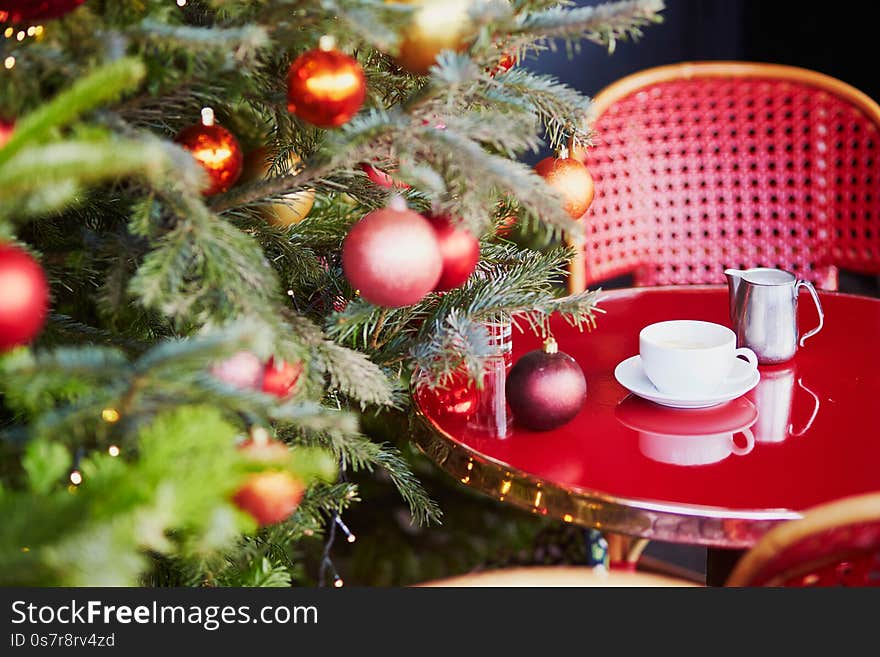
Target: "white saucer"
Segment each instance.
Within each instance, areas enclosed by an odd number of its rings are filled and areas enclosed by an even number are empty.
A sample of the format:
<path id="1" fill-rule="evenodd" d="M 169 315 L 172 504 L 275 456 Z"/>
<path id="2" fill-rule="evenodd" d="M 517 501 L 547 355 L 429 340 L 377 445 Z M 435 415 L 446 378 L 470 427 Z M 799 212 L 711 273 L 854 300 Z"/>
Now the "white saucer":
<path id="1" fill-rule="evenodd" d="M 674 408 L 704 408 L 714 406 L 737 398 L 754 388 L 760 380 L 760 373 L 756 370 L 752 370 L 747 362 L 737 358 L 729 376 L 729 380 L 712 394 L 695 397 L 669 395 L 658 390 L 648 378 L 643 369 L 640 356 L 636 355 L 619 363 L 614 372 L 616 380 L 628 390 L 638 396 L 658 404 Z"/>

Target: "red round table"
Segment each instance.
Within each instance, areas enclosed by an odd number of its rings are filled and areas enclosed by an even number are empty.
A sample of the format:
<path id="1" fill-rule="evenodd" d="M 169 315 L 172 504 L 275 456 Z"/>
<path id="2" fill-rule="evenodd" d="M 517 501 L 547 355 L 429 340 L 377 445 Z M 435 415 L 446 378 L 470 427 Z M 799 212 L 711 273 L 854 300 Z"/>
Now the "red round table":
<path id="1" fill-rule="evenodd" d="M 551 432 L 537 433 L 512 425 L 506 438 L 471 429 L 464 417 L 441 411 L 420 392 L 415 395 L 417 411 L 413 435 L 420 448 L 461 483 L 532 512 L 604 531 L 643 538 L 725 548 L 747 549 L 775 523 L 799 517 L 803 509 L 849 495 L 880 491 L 880 300 L 835 293 L 819 293 L 825 312 L 825 327 L 786 364 L 761 368 L 761 383 L 747 395 L 719 407 L 696 410 L 671 410 L 631 396 L 613 377 L 613 369 L 622 360 L 638 353 L 638 333 L 646 324 L 669 319 L 701 319 L 729 325 L 727 288 L 716 287 L 665 287 L 609 291 L 602 299 L 596 328 L 583 334 L 556 318 L 550 324 L 561 349 L 577 359 L 588 382 L 588 401 L 573 421 Z M 541 344 L 535 335 L 514 333 L 513 361 Z M 800 303 L 799 328 L 806 331 L 817 323 L 812 303 Z"/>

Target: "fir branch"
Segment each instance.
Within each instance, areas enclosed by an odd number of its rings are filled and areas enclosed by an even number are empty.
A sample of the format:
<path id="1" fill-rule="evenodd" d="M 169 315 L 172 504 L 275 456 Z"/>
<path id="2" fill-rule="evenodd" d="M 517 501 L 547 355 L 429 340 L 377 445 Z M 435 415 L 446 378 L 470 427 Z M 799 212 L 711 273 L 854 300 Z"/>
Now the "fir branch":
<path id="1" fill-rule="evenodd" d="M 613 52 L 618 41 L 641 37 L 641 27 L 663 20 L 659 13 L 664 9 L 664 0 L 623 0 L 595 6 L 572 8 L 555 6 L 528 14 L 520 21 L 517 29 L 511 30 L 512 34 L 529 34 L 538 35 L 542 38 L 563 38 L 569 40 L 575 40 L 583 38 L 608 47 L 609 51 Z"/>
<path id="2" fill-rule="evenodd" d="M 354 473 L 363 470 L 372 472 L 374 467 L 381 467 L 386 471 L 401 496 L 409 506 L 414 520 L 418 524 L 425 524 L 440 521 L 442 514 L 439 508 L 420 484 L 397 449 L 388 445 L 378 444 L 363 436 L 313 435 L 308 444 L 325 447 L 331 450 L 344 467 L 350 468 Z"/>
<path id="3" fill-rule="evenodd" d="M 171 25 L 147 18 L 131 33 L 135 36 L 141 36 L 151 43 L 161 45 L 171 45 L 189 50 L 208 50 L 231 51 L 235 60 L 240 63 L 253 60 L 258 52 L 270 44 L 269 36 L 264 26 L 252 25 L 231 28 L 205 27 L 197 27 L 186 25 Z"/>
<path id="4" fill-rule="evenodd" d="M 511 103 L 529 108 L 538 115 L 547 133 L 551 149 L 558 149 L 568 144 L 569 139 L 573 139 L 582 144 L 589 144 L 590 134 L 587 125 L 587 120 L 591 105 L 590 99 L 551 76 L 539 75 L 522 68 L 516 68 L 495 77 L 494 86 L 487 94 L 487 99 L 494 103 Z"/>
<path id="5" fill-rule="evenodd" d="M 15 130 L 9 140 L 0 151 L 0 168 L 8 162 L 26 146 L 46 138 L 50 130 L 63 127 L 71 123 L 90 110 L 119 97 L 123 94 L 138 87 L 146 74 L 146 70 L 142 62 L 135 58 L 123 58 L 105 65 L 80 78 L 69 88 L 18 121 Z"/>

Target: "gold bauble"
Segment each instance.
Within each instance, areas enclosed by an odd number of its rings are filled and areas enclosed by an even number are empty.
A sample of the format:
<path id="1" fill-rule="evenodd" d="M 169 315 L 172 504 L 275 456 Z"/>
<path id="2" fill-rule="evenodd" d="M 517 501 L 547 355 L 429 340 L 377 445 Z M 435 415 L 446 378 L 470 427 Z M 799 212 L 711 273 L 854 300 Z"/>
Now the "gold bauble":
<path id="1" fill-rule="evenodd" d="M 285 228 L 300 222 L 308 215 L 312 208 L 316 195 L 315 190 L 309 189 L 284 195 L 282 201 L 278 201 L 262 207 L 261 211 L 266 220 L 274 226 Z M 245 168 L 241 178 L 243 182 L 251 182 L 270 177 L 270 172 L 272 160 L 266 147 L 259 147 L 246 156 Z M 291 152 L 285 173 L 292 171 L 301 163 L 301 159 L 295 154 Z"/>
<path id="2" fill-rule="evenodd" d="M 406 4 L 419 5 L 414 11 L 412 20 L 400 45 L 400 52 L 395 60 L 413 74 L 425 75 L 436 60 L 437 55 L 445 49 L 460 51 L 466 48 L 472 27 L 469 15 L 471 0 L 394 0 Z"/>

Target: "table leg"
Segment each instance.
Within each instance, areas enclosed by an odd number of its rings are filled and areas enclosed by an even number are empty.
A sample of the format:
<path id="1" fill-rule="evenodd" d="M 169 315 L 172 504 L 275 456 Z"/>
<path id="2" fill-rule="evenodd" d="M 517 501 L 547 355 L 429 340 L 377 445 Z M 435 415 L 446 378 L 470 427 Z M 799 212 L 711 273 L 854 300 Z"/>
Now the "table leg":
<path id="1" fill-rule="evenodd" d="M 587 530 L 588 560 L 591 566 L 606 562 L 606 558 L 610 569 L 636 571 L 638 560 L 649 541 L 646 539 L 630 537 L 625 535 L 608 532 L 603 533 L 596 530 Z"/>
<path id="2" fill-rule="evenodd" d="M 710 547 L 707 551 L 707 566 L 706 585 L 712 587 L 719 587 L 724 586 L 730 574 L 737 563 L 744 553 L 745 550 L 717 548 Z"/>

